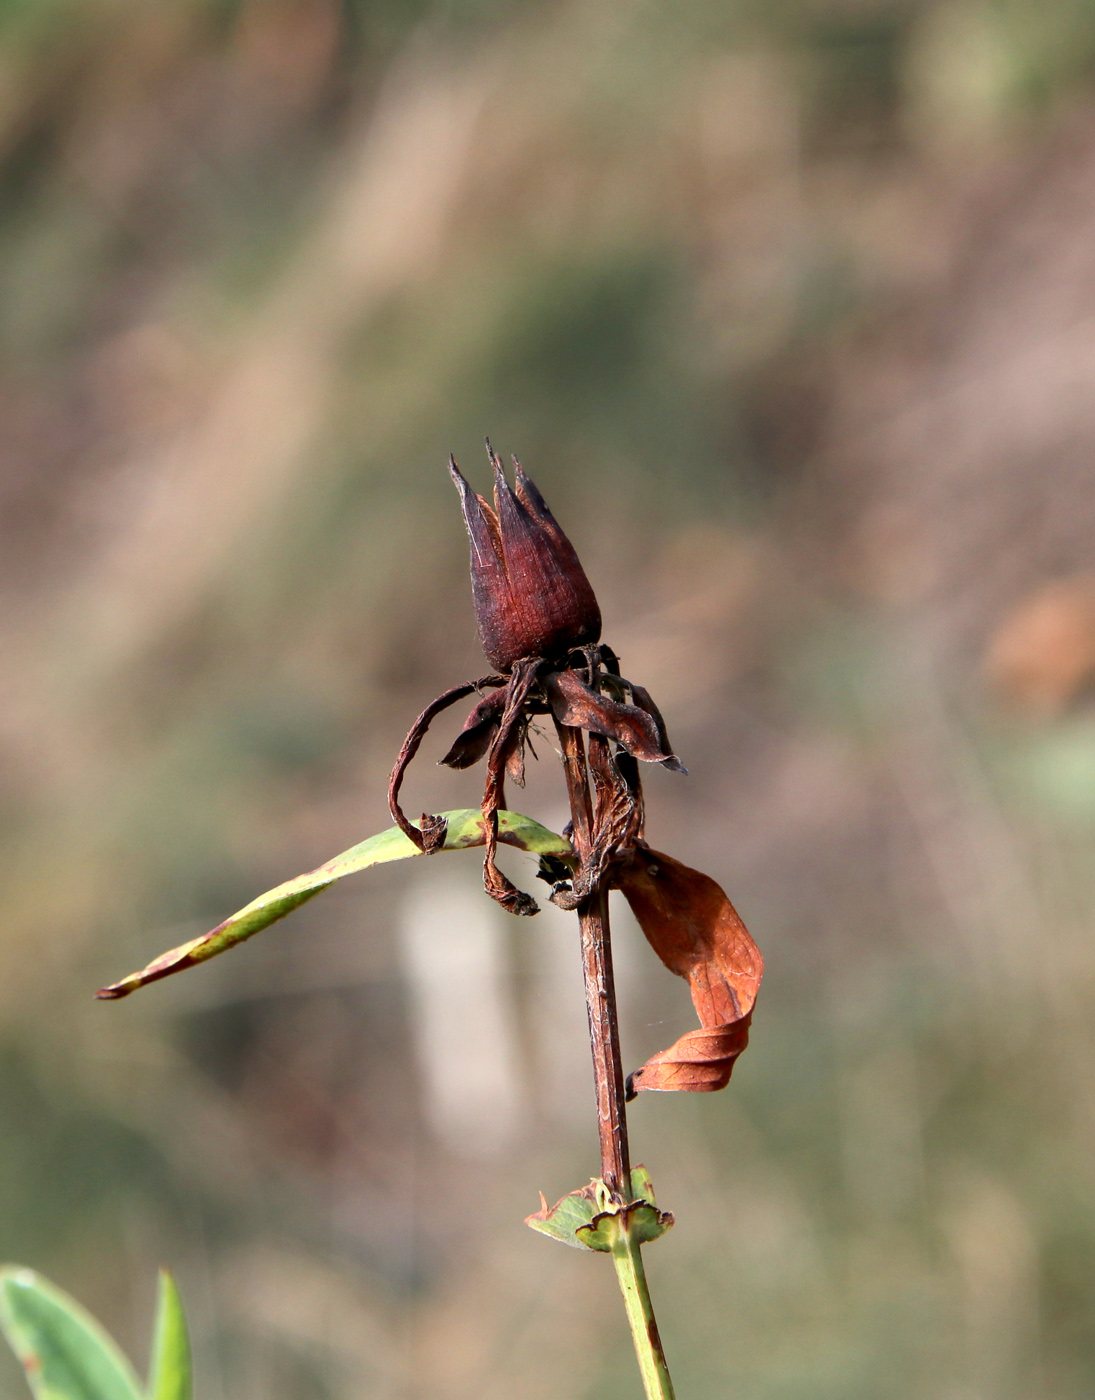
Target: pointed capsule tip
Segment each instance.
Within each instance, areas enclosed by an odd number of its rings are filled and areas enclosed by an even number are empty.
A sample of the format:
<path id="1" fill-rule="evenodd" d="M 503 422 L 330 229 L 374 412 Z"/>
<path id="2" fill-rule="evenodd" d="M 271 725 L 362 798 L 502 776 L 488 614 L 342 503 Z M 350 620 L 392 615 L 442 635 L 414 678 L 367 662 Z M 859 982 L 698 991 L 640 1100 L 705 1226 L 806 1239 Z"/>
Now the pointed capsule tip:
<path id="1" fill-rule="evenodd" d="M 503 463 L 500 457 L 491 449 L 489 454 L 495 482 L 495 499 L 497 507 L 500 496 L 507 496 L 512 497 L 513 491 L 506 477 Z"/>
<path id="2" fill-rule="evenodd" d="M 489 460 L 497 476 L 501 468 L 501 462 L 492 445 L 488 436 L 485 440 L 486 448 Z"/>
<path id="3" fill-rule="evenodd" d="M 546 525 L 556 531 L 558 527 L 543 497 L 534 483 L 524 470 L 519 461 L 514 456 L 516 494 L 523 504 Z"/>

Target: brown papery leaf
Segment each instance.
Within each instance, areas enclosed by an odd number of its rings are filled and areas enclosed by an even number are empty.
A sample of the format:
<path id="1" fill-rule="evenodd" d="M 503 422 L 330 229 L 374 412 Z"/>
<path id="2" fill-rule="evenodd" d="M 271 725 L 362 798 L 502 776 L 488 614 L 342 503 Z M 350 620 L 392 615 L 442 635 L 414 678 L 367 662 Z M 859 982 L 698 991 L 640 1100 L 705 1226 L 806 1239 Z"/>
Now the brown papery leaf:
<path id="1" fill-rule="evenodd" d="M 507 693 L 504 688 L 495 691 L 479 700 L 469 715 L 460 733 L 439 763 L 457 769 L 462 769 L 472 766 L 485 756 L 496 731 L 507 699 Z"/>
<path id="2" fill-rule="evenodd" d="M 736 1058 L 746 1047 L 752 1012 L 764 968 L 761 954 L 722 888 L 711 878 L 665 855 L 640 848 L 614 881 L 624 894 L 653 949 L 671 971 L 687 979 L 701 1028 L 687 1033 L 667 1049 L 656 1054 L 628 1078 L 628 1099 L 641 1090 L 712 1092 L 726 1086 Z"/>
<path id="3" fill-rule="evenodd" d="M 573 670 L 550 673 L 545 679 L 544 687 L 553 712 L 560 724 L 581 728 L 616 740 L 631 756 L 646 762 L 661 762 L 672 755 L 662 751 L 656 724 L 650 715 L 637 707 L 617 701 L 595 692 L 586 685 Z"/>

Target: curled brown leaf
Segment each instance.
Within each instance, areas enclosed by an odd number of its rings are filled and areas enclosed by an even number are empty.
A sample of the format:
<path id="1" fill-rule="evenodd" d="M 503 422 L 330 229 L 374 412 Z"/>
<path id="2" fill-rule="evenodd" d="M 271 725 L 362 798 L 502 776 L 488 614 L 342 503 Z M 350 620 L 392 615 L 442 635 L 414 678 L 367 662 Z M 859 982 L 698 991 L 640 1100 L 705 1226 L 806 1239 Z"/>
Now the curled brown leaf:
<path id="1" fill-rule="evenodd" d="M 485 756 L 497 729 L 508 696 L 503 687 L 480 699 L 469 714 L 462 729 L 445 755 L 439 762 L 454 769 L 462 769 L 472 766 Z"/>
<path id="2" fill-rule="evenodd" d="M 417 718 L 408 734 L 398 755 L 389 780 L 388 794 L 389 808 L 398 827 L 421 851 L 428 853 L 440 847 L 444 840 L 444 827 L 432 816 L 425 814 L 419 827 L 415 827 L 406 816 L 399 802 L 399 794 L 406 769 L 417 752 L 432 721 L 438 714 L 469 694 L 486 686 L 503 684 L 504 677 L 489 676 L 450 689 L 432 701 Z"/>
<path id="3" fill-rule="evenodd" d="M 627 685 L 630 690 L 635 706 L 650 716 L 655 726 L 661 751 L 664 756 L 661 763 L 669 770 L 687 774 L 687 770 L 672 751 L 664 718 L 649 692 L 643 687 L 629 681 Z"/>
<path id="4" fill-rule="evenodd" d="M 574 670 L 552 672 L 545 678 L 544 687 L 553 712 L 560 724 L 584 729 L 616 740 L 631 756 L 646 762 L 661 762 L 674 757 L 667 748 L 663 748 L 657 725 L 651 715 L 640 708 L 597 693 L 584 683 Z"/>
<path id="5" fill-rule="evenodd" d="M 763 972 L 763 957 L 722 888 L 709 877 L 665 855 L 640 847 L 615 879 L 656 953 L 670 970 L 688 980 L 700 1026 L 648 1060 L 628 1078 L 628 1098 L 643 1090 L 710 1092 L 723 1088 L 729 1080 L 735 1060 L 747 1045 L 751 1016 Z"/>

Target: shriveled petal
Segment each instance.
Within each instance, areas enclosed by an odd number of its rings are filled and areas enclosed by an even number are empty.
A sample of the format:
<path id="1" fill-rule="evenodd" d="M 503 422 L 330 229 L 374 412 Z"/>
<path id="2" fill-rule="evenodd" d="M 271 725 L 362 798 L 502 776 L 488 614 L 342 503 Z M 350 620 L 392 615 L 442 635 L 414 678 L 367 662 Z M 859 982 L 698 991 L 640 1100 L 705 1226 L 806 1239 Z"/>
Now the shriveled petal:
<path id="1" fill-rule="evenodd" d="M 568 670 L 553 673 L 545 678 L 544 686 L 555 717 L 562 724 L 601 734 L 618 742 L 633 757 L 648 762 L 663 762 L 674 757 L 667 749 L 663 749 L 656 725 L 652 717 L 641 709 L 596 693 L 584 683 L 576 672 Z"/>
<path id="2" fill-rule="evenodd" d="M 655 725 L 661 750 L 667 756 L 662 759 L 663 766 L 670 770 L 684 774 L 688 771 L 672 751 L 664 719 L 658 706 L 645 688 L 629 681 L 626 682 L 636 706 L 649 715 Z"/>
<path id="3" fill-rule="evenodd" d="M 525 784 L 525 762 L 526 728 L 522 725 L 518 729 L 508 750 L 505 762 L 506 773 L 509 780 L 519 787 L 524 788 Z"/>
<path id="4" fill-rule="evenodd" d="M 388 796 L 390 810 L 399 828 L 421 851 L 428 852 L 437 849 L 444 839 L 444 823 L 434 816 L 424 813 L 418 827 L 409 821 L 399 802 L 399 794 L 406 769 L 416 754 L 433 719 L 437 714 L 474 691 L 490 684 L 501 684 L 501 678 L 491 676 L 455 687 L 445 692 L 435 700 L 419 715 L 408 734 L 397 758 L 389 779 Z"/>
<path id="5" fill-rule="evenodd" d="M 487 835 L 483 870 L 485 891 L 508 911 L 517 915 L 532 915 L 539 911 L 532 897 L 516 888 L 496 864 L 497 814 L 502 805 L 505 773 L 512 750 L 522 742 L 525 716 L 530 693 L 535 685 L 539 662 L 536 658 L 528 658 L 515 663 L 504 691 L 505 705 L 487 755 L 487 774 L 481 811 L 483 816 Z"/>
<path id="6" fill-rule="evenodd" d="M 455 769 L 463 769 L 473 765 L 485 756 L 505 707 L 506 693 L 504 687 L 480 699 L 470 713 L 461 731 L 446 754 L 439 762 Z"/>
<path id="7" fill-rule="evenodd" d="M 615 879 L 657 955 L 670 970 L 688 980 L 701 1029 L 685 1034 L 672 1047 L 655 1055 L 628 1079 L 629 1096 L 640 1090 L 682 1090 L 705 1093 L 723 1088 L 729 1080 L 735 1059 L 747 1045 L 751 1016 L 763 972 L 763 958 L 725 893 L 713 879 L 658 852 L 638 848 L 632 860 Z"/>

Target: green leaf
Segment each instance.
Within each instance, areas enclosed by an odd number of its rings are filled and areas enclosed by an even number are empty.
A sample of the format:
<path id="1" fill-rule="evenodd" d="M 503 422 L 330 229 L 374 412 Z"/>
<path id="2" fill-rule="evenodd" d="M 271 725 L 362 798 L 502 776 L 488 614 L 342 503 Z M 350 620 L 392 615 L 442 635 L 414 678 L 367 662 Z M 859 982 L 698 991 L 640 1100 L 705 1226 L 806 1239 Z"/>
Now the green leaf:
<path id="1" fill-rule="evenodd" d="M 589 1223 L 577 1227 L 577 1239 L 585 1246 L 601 1252 L 612 1252 L 619 1243 L 624 1227 L 634 1242 L 641 1244 L 651 1242 L 667 1232 L 675 1222 L 672 1214 L 659 1212 L 650 1202 L 640 1200 L 623 1207 L 614 1207 L 594 1215 Z"/>
<path id="2" fill-rule="evenodd" d="M 526 1223 L 533 1229 L 572 1247 L 579 1248 L 600 1248 L 600 1245 L 590 1244 L 578 1236 L 577 1231 L 590 1225 L 596 1210 L 595 1195 L 596 1181 L 591 1181 L 589 1185 L 567 1194 L 552 1207 L 548 1206 L 546 1199 L 541 1192 L 541 1210 L 526 1218 Z"/>
<path id="3" fill-rule="evenodd" d="M 103 1000 L 123 997 L 144 985 L 204 961 L 240 943 L 280 919 L 340 879 L 376 865 L 421 855 L 416 845 L 397 827 L 392 827 L 335 856 L 311 872 L 296 877 L 263 894 L 209 932 L 185 944 L 163 953 L 144 969 L 102 989 L 96 995 Z M 498 814 L 500 841 L 537 855 L 571 856 L 570 843 L 526 816 L 502 810 Z M 484 845 L 483 819 L 477 808 L 439 814 L 446 820 L 446 834 L 441 850 L 458 850 Z"/>
<path id="4" fill-rule="evenodd" d="M 657 1239 L 674 1225 L 672 1213 L 658 1211 L 649 1174 L 641 1164 L 631 1170 L 631 1202 L 623 1206 L 612 1203 L 603 1181 L 595 1178 L 586 1186 L 568 1194 L 550 1208 L 541 1194 L 542 1209 L 525 1220 L 530 1227 L 569 1246 L 611 1253 L 619 1243 L 624 1229 L 638 1245 Z"/>
<path id="5" fill-rule="evenodd" d="M 191 1353 L 187 1325 L 179 1293 L 170 1272 L 161 1269 L 148 1389 L 148 1400 L 192 1400 L 192 1372 Z"/>
<path id="6" fill-rule="evenodd" d="M 674 1225 L 675 1219 L 671 1212 L 658 1211 L 653 1187 L 649 1174 L 644 1166 L 640 1165 L 633 1168 L 631 1172 L 632 1197 L 639 1204 L 629 1207 L 629 1228 L 632 1235 L 640 1243 L 650 1242 L 664 1234 Z"/>
<path id="7" fill-rule="evenodd" d="M 0 1326 L 25 1370 L 35 1400 L 142 1400 L 139 1382 L 131 1365 L 103 1328 L 72 1298 L 27 1268 L 8 1266 L 0 1269 Z"/>

